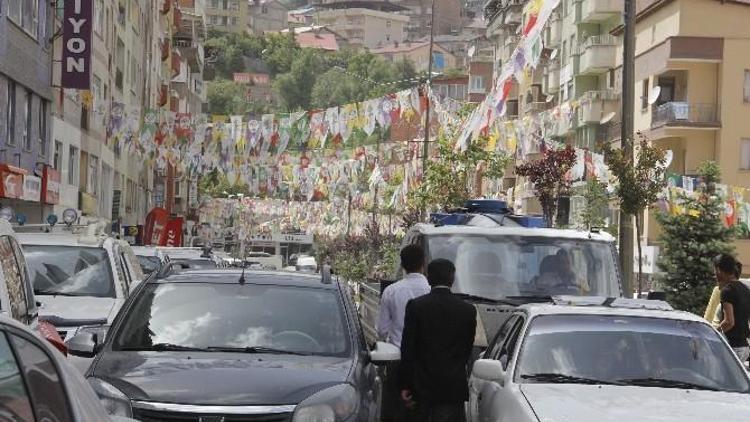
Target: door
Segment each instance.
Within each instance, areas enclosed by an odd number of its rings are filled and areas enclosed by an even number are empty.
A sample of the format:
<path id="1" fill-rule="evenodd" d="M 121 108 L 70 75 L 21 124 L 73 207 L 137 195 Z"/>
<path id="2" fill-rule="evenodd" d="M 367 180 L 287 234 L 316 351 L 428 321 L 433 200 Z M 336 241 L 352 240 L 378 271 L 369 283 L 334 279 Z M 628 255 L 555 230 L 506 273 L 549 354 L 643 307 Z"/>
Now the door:
<path id="1" fill-rule="evenodd" d="M 513 384 L 511 379 L 512 373 L 510 366 L 513 362 L 525 320 L 522 315 L 516 317 L 504 340 L 496 345 L 485 358 L 492 359 L 500 361 L 506 372 L 506 379 L 504 385 L 494 381 L 486 381 L 478 391 L 477 398 L 477 405 L 479 416 L 479 421 L 495 422 L 499 421 L 506 422 L 517 422 L 508 419 L 508 411 L 512 406 L 512 402 L 517 399 L 514 389 L 510 387 Z"/>

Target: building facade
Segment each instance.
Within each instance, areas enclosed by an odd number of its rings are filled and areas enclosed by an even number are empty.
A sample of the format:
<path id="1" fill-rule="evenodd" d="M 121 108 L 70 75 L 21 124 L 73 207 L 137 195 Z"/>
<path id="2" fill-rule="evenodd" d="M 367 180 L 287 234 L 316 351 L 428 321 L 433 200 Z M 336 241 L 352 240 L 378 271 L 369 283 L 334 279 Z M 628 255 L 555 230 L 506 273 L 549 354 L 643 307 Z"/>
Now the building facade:
<path id="1" fill-rule="evenodd" d="M 289 28 L 289 15 L 290 9 L 286 4 L 279 0 L 254 0 L 251 4 L 249 10 L 249 30 L 254 34 L 261 35 L 267 32 L 277 32 Z"/>
<path id="2" fill-rule="evenodd" d="M 404 9 L 393 4 L 386 9 L 379 5 L 373 6 L 363 2 L 360 4 L 355 4 L 350 7 L 342 7 L 338 4 L 324 4 L 316 13 L 316 25 L 325 26 L 345 38 L 349 46 L 373 49 L 394 43 L 401 43 L 406 40 L 409 17 L 401 14 Z M 372 9 L 365 6 L 372 6 Z"/>
<path id="3" fill-rule="evenodd" d="M 43 179 L 56 179 L 60 167 L 52 168 L 53 153 L 51 139 L 51 114 L 53 95 L 51 84 L 51 61 L 52 9 L 46 1 L 26 1 L 22 2 L 3 2 L 0 6 L 0 83 L 0 175 L 4 183 L 0 190 L 0 207 L 10 207 L 18 215 L 22 215 L 29 222 L 42 222 L 52 210 L 53 205 L 41 195 Z"/>
<path id="4" fill-rule="evenodd" d="M 634 129 L 645 134 L 653 144 L 672 151 L 674 157 L 668 169 L 670 173 L 694 177 L 701 162 L 713 160 L 721 167 L 722 183 L 730 186 L 750 188 L 750 109 L 750 29 L 750 2 L 705 2 L 697 0 L 651 1 L 639 2 L 636 29 L 635 90 Z M 642 243 L 650 246 L 658 244 L 660 229 L 653 214 L 646 221 L 647 225 Z M 750 239 L 739 239 L 735 246 L 741 262 L 750 262 Z M 618 46 L 616 74 L 621 74 L 621 48 Z M 609 141 L 617 141 L 620 137 L 615 131 L 610 134 Z M 621 37 L 621 28 L 617 28 L 612 34 Z"/>
<path id="5" fill-rule="evenodd" d="M 249 11 L 250 7 L 248 0 L 201 0 L 204 11 L 206 24 L 208 28 L 223 32 L 244 33 L 248 31 L 248 26 L 250 19 Z"/>
<path id="6" fill-rule="evenodd" d="M 430 42 L 420 42 L 412 43 L 408 41 L 404 43 L 394 43 L 390 45 L 371 50 L 372 53 L 381 56 L 386 60 L 392 62 L 410 61 L 417 72 L 427 72 L 430 64 Z M 432 67 L 433 72 L 440 73 L 450 69 L 456 69 L 456 57 L 438 44 L 433 45 L 432 60 L 433 60 Z"/>

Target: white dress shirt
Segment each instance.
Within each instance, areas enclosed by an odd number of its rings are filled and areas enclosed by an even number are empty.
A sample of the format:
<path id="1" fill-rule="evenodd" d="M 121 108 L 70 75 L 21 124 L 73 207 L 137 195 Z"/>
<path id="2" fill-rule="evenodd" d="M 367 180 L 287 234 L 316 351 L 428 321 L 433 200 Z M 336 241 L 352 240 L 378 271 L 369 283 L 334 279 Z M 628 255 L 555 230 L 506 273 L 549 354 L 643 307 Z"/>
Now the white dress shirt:
<path id="1" fill-rule="evenodd" d="M 419 273 L 409 273 L 401 280 L 387 287 L 383 292 L 380 303 L 377 325 L 377 331 L 380 338 L 394 345 L 400 347 L 403 329 L 406 306 L 410 299 L 422 296 L 430 292 L 430 286 L 425 276 Z"/>

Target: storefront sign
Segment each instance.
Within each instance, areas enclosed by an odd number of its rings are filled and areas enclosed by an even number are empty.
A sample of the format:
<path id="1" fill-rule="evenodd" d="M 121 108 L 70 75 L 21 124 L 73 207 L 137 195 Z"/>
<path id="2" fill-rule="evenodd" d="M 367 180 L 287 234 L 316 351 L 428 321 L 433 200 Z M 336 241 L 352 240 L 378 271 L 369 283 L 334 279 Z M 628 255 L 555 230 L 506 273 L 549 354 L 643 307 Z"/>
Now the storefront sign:
<path id="1" fill-rule="evenodd" d="M 184 221 L 182 217 L 176 217 L 171 219 L 167 224 L 166 229 L 162 237 L 162 246 L 174 247 L 178 247 L 182 246 L 182 242 L 183 234 L 182 230 Z"/>
<path id="2" fill-rule="evenodd" d="M 36 176 L 30 175 L 24 175 L 24 187 L 21 200 L 22 199 L 26 201 L 39 202 L 41 198 L 42 180 L 41 178 Z"/>
<path id="3" fill-rule="evenodd" d="M 169 214 L 165 209 L 157 207 L 151 210 L 146 217 L 146 222 L 144 228 L 143 243 L 146 245 L 161 245 L 162 234 L 169 220 Z"/>
<path id="4" fill-rule="evenodd" d="M 285 234 L 273 234 L 272 238 L 274 242 L 286 243 L 290 243 L 313 244 L 313 235 Z"/>
<path id="5" fill-rule="evenodd" d="M 20 199 L 23 197 L 24 177 L 27 173 L 24 169 L 8 165 L 0 165 L 0 179 L 3 181 L 0 184 L 0 197 L 15 199 Z"/>
<path id="6" fill-rule="evenodd" d="M 92 0 L 69 0 L 64 3 L 62 74 L 61 87 L 83 90 L 90 90 L 91 58 L 92 4 Z"/>
<path id="7" fill-rule="evenodd" d="M 60 172 L 52 167 L 46 166 L 43 172 L 42 184 L 41 199 L 43 203 L 52 205 L 59 204 L 60 190 Z"/>

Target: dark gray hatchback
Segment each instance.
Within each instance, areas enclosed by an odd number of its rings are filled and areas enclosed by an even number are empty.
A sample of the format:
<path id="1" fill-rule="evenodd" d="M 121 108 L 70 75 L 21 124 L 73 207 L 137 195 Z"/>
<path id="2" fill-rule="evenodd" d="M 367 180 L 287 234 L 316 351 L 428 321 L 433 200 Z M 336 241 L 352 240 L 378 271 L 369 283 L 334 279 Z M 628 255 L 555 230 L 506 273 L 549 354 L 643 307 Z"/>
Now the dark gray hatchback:
<path id="1" fill-rule="evenodd" d="M 315 421 L 344 422 L 377 421 L 381 385 L 374 364 L 397 358 L 392 349 L 369 353 L 348 288 L 337 281 L 322 282 L 320 276 L 274 272 L 249 272 L 212 270 L 182 273 L 141 285 L 122 309 L 102 344 L 98 344 L 96 336 L 88 333 L 75 337 L 69 344 L 72 353 L 82 355 L 98 353 L 86 376 L 110 413 L 149 421 L 235 422 L 246 421 L 300 422 Z"/>

